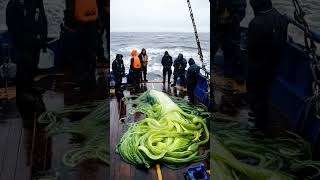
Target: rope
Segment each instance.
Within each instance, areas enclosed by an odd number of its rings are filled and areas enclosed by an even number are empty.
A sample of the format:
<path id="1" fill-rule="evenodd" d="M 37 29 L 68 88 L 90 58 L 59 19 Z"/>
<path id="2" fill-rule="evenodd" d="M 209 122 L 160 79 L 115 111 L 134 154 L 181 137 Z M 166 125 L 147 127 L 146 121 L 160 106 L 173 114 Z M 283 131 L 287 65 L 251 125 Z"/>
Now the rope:
<path id="1" fill-rule="evenodd" d="M 307 53 L 311 61 L 310 60 L 310 65 L 314 79 L 314 81 L 312 85 L 313 97 L 319 97 L 320 95 L 320 79 L 319 81 L 320 73 L 320 63 L 318 59 L 317 58 L 316 49 L 317 51 L 316 46 L 314 41 L 312 37 L 312 33 L 311 32 L 308 24 L 304 17 L 306 13 L 303 10 L 300 5 L 298 0 L 292 0 L 295 9 L 294 13 L 294 17 L 296 21 L 304 27 L 304 39 L 306 50 Z M 316 111 L 316 116 L 319 120 L 320 118 L 320 102 L 318 98 L 310 98 L 312 99 L 316 99 L 316 102 L 312 101 L 314 103 Z"/>
<path id="2" fill-rule="evenodd" d="M 187 0 L 189 10 L 191 19 L 192 21 L 193 26 L 196 40 L 198 49 L 198 54 L 200 58 L 200 60 L 202 64 L 202 68 L 205 72 L 206 76 L 207 79 L 209 76 L 210 72 L 208 71 L 207 70 L 204 63 L 202 50 L 201 47 L 200 40 L 198 34 L 196 25 L 192 9 L 191 5 L 190 0 Z"/>

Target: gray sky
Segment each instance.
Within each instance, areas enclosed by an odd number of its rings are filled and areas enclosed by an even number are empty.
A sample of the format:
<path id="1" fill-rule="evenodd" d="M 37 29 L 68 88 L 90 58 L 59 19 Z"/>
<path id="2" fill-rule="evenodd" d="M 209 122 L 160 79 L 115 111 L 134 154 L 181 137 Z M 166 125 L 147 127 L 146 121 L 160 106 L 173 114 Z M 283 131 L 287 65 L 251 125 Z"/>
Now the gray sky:
<path id="1" fill-rule="evenodd" d="M 110 0 L 111 32 L 193 32 L 193 29 L 186 0 Z M 210 28 L 210 7 L 209 0 L 191 0 L 191 3 L 197 27 L 199 32 L 209 32 Z"/>

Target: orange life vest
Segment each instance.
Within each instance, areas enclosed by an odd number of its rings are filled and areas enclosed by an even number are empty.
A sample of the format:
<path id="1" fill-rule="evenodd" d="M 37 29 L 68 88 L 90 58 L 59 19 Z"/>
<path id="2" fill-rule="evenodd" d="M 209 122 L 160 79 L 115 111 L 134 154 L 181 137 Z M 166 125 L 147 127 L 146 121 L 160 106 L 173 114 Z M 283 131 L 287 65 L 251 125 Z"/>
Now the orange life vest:
<path id="1" fill-rule="evenodd" d="M 133 65 L 133 68 L 137 69 L 141 68 L 141 64 L 140 60 L 138 56 L 134 56 L 133 59 L 134 57 L 133 63 L 132 67 Z"/>
<path id="2" fill-rule="evenodd" d="M 75 7 L 74 14 L 75 20 L 82 22 L 91 22 L 96 20 L 98 16 L 98 9 L 96 0 L 75 0 Z"/>

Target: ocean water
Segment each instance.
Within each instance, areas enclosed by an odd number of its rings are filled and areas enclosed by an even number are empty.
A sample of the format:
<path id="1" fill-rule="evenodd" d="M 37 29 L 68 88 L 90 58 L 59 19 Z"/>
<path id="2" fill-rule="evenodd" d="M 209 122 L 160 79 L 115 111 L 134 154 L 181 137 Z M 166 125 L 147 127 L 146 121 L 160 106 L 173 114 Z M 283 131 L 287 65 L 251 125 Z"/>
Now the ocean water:
<path id="1" fill-rule="evenodd" d="M 142 48 L 145 48 L 149 57 L 148 71 L 151 72 L 149 78 L 154 79 L 160 79 L 162 76 L 162 69 L 161 60 L 166 50 L 173 57 L 173 61 L 181 52 L 186 59 L 193 58 L 200 67 L 202 63 L 199 58 L 197 46 L 194 33 L 169 33 L 165 32 L 155 33 L 148 33 L 136 32 L 132 33 L 116 32 L 112 32 L 110 39 L 110 49 L 111 61 L 115 60 L 116 54 L 122 54 L 126 69 L 126 72 L 128 72 L 130 66 L 130 62 L 131 56 L 130 54 L 133 49 L 137 49 L 140 54 Z M 206 67 L 209 68 L 210 50 L 210 38 L 209 33 L 200 33 L 199 36 L 201 42 L 202 50 L 205 62 Z"/>
<path id="2" fill-rule="evenodd" d="M 62 22 L 63 18 L 63 12 L 65 9 L 65 0 L 43 0 L 47 18 L 48 20 L 48 33 L 50 37 L 58 37 L 60 32 L 60 23 Z M 9 0 L 0 0 L 0 29 L 6 29 L 5 15 L 5 11 L 8 1 Z"/>
<path id="3" fill-rule="evenodd" d="M 46 13 L 48 19 L 49 31 L 49 36 L 54 37 L 58 37 L 60 30 L 60 24 L 63 18 L 63 12 L 65 8 L 65 0 L 43 0 Z M 306 18 L 312 30 L 319 32 L 320 30 L 320 0 L 300 0 L 301 4 L 303 8 L 306 12 Z M 280 12 L 292 17 L 294 8 L 292 4 L 292 0 L 272 0 L 275 8 L 277 8 Z M 8 0 L 0 0 L 0 29 L 6 29 L 5 20 L 5 10 Z M 303 40 L 303 32 L 293 27 L 289 27 L 289 35 L 293 36 L 297 41 L 302 42 Z M 243 26 L 247 26 L 250 21 L 253 17 L 253 13 L 248 0 L 247 7 L 247 13 L 245 18 L 242 23 Z M 200 38 L 204 46 L 206 40 L 206 36 L 205 38 Z M 190 42 L 192 43 L 194 39 L 190 32 Z M 155 43 L 153 45 L 147 47 L 154 47 L 159 44 Z M 132 46 L 132 42 L 126 42 Z M 115 39 L 118 36 L 114 36 Z M 166 48 L 165 46 L 161 48 Z M 168 40 L 171 41 L 171 39 Z"/>
<path id="4" fill-rule="evenodd" d="M 63 18 L 63 11 L 65 8 L 65 0 L 43 0 L 49 22 L 49 33 L 52 35 L 58 35 L 60 30 L 59 24 L 60 24 Z M 303 8 L 306 12 L 306 17 L 312 29 L 316 31 L 320 31 L 320 0 L 300 0 L 301 4 Z M 285 13 L 290 16 L 293 16 L 293 11 L 294 9 L 292 4 L 292 0 L 272 0 L 274 5 L 281 13 Z M 5 8 L 7 4 L 8 0 L 0 0 L 0 27 L 5 28 Z M 247 13 L 246 17 L 243 22 L 243 25 L 247 25 L 250 20 L 252 19 L 253 15 L 252 10 L 249 4 L 249 0 L 248 0 L 247 7 Z"/>
<path id="5" fill-rule="evenodd" d="M 314 30 L 315 31 L 320 31 L 320 1 L 318 0 L 298 0 L 300 3 L 303 9 L 306 13 L 305 17 L 309 24 L 310 28 Z M 294 10 L 294 6 L 293 5 L 292 0 L 272 0 L 273 4 L 273 5 L 280 13 L 288 15 L 289 17 L 293 17 Z M 246 16 L 242 23 L 244 26 L 248 25 L 249 21 L 253 18 L 253 12 L 249 2 L 249 0 L 247 0 L 247 3 Z"/>
<path id="6" fill-rule="evenodd" d="M 308 23 L 311 30 L 316 32 L 320 35 L 320 1 L 318 0 L 297 0 L 299 1 L 301 6 L 306 13 L 305 18 Z M 275 8 L 282 14 L 284 14 L 292 18 L 293 18 L 294 14 L 294 7 L 292 1 L 293 0 L 272 0 L 274 8 Z M 304 44 L 304 32 L 292 25 L 289 25 L 288 30 L 288 35 L 294 38 L 294 41 L 301 44 Z M 253 12 L 253 11 L 250 5 L 249 0 L 247 0 L 247 3 L 246 16 L 242 22 L 242 26 L 247 27 L 249 23 L 252 19 L 254 17 Z M 320 53 L 320 47 L 318 44 L 318 53 Z"/>

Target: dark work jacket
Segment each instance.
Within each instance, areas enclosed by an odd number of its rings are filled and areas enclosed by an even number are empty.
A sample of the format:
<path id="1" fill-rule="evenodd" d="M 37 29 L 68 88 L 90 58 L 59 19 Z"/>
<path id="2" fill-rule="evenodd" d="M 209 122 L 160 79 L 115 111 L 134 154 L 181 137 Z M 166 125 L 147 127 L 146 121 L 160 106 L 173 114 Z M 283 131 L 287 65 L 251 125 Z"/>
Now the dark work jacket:
<path id="1" fill-rule="evenodd" d="M 196 84 L 200 73 L 200 67 L 198 65 L 194 64 L 192 65 L 188 68 L 187 75 L 187 83 L 190 84 Z"/>
<path id="2" fill-rule="evenodd" d="M 216 0 L 212 2 L 211 3 L 211 8 L 213 12 L 212 19 L 212 23 L 213 27 L 220 25 L 221 21 L 221 16 L 226 8 L 229 11 L 230 15 L 230 16 L 228 19 L 230 25 L 239 25 L 239 24 L 245 16 L 246 10 L 246 0 Z"/>
<path id="3" fill-rule="evenodd" d="M 185 58 L 180 59 L 182 58 L 177 58 L 174 62 L 174 70 L 177 71 L 185 71 L 186 65 L 187 67 L 187 62 Z"/>
<path id="4" fill-rule="evenodd" d="M 38 45 L 43 46 L 46 44 L 47 39 L 48 29 L 47 20 L 42 0 L 26 0 L 22 3 L 18 0 L 10 0 L 7 6 L 6 11 L 6 23 L 8 27 L 9 35 L 10 33 L 13 43 L 17 46 L 25 46 L 25 47 Z"/>
<path id="5" fill-rule="evenodd" d="M 162 61 L 161 62 L 162 66 L 167 67 L 171 67 L 173 63 L 172 57 L 169 55 L 168 56 L 164 56 L 162 57 Z"/>
<path id="6" fill-rule="evenodd" d="M 117 59 L 113 61 L 112 66 L 112 70 L 115 76 L 118 77 L 124 77 L 125 73 L 125 67 L 123 61 L 124 60 L 122 60 Z"/>
<path id="7" fill-rule="evenodd" d="M 138 56 L 140 60 L 141 66 L 142 68 L 144 66 L 143 63 L 144 65 L 143 60 L 143 54 L 141 52 Z M 147 55 L 147 54 L 146 53 L 146 55 Z"/>
<path id="8" fill-rule="evenodd" d="M 260 14 L 256 14 L 255 18 L 251 21 L 249 25 L 248 36 L 248 71 L 247 86 L 248 90 L 264 90 L 271 85 L 272 81 L 275 77 L 277 66 L 281 58 L 281 55 L 286 44 L 287 36 L 287 30 L 288 24 L 287 19 L 283 16 L 275 9 L 271 9 Z"/>

